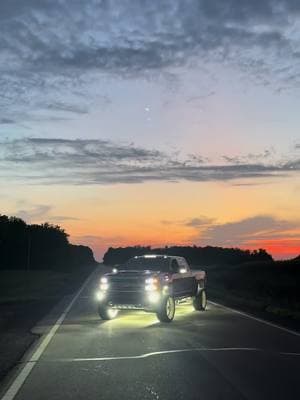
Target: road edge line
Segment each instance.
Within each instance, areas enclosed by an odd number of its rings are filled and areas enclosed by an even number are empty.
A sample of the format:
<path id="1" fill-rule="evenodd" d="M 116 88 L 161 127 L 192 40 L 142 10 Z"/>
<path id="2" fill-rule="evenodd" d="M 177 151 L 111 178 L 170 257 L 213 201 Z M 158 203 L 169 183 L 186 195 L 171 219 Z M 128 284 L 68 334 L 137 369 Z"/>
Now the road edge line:
<path id="1" fill-rule="evenodd" d="M 1 397 L 1 400 L 13 400 L 30 374 L 35 365 L 43 353 L 54 336 L 56 332 L 61 325 L 74 304 L 78 298 L 89 282 L 91 278 L 94 274 L 96 270 L 95 268 L 90 274 L 76 293 L 50 330 L 46 335 L 41 341 L 37 348 L 34 352 L 30 359 L 25 364 L 22 368 L 4 393 L 3 397 Z"/>
<path id="2" fill-rule="evenodd" d="M 216 302 L 209 300 L 208 302 L 213 305 L 226 309 L 230 311 L 248 318 L 264 324 L 274 328 L 276 328 L 286 333 L 288 333 L 296 336 L 300 336 L 300 333 L 271 322 L 268 321 L 252 315 L 235 309 Z"/>

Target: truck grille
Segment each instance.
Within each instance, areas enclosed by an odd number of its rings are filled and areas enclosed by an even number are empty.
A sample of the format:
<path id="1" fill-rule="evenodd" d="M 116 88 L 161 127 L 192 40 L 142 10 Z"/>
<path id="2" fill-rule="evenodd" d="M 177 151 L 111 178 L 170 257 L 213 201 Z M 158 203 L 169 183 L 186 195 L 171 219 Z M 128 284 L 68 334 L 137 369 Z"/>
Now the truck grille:
<path id="1" fill-rule="evenodd" d="M 143 293 L 139 292 L 120 292 L 114 291 L 116 292 L 109 292 L 107 298 L 109 303 L 114 304 L 120 304 L 135 305 L 141 308 L 145 300 L 144 297 Z"/>
<path id="2" fill-rule="evenodd" d="M 109 285 L 109 291 L 128 292 L 139 292 L 144 291 L 145 287 L 145 283 L 144 280 L 139 277 L 112 277 L 114 278 L 110 278 Z"/>

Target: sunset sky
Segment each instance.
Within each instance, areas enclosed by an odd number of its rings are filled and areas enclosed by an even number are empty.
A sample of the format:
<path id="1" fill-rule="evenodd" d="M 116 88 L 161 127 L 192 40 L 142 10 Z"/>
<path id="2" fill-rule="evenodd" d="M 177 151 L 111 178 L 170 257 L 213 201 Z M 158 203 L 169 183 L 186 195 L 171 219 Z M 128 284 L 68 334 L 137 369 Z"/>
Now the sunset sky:
<path id="1" fill-rule="evenodd" d="M 293 0 L 162 0 L 76 1 L 0 0 L 0 213 L 19 216 L 29 223 L 48 222 L 62 226 L 70 235 L 70 242 L 91 246 L 98 261 L 109 246 L 194 244 L 249 248 L 265 248 L 276 258 L 290 258 L 300 254 L 300 2 Z"/>

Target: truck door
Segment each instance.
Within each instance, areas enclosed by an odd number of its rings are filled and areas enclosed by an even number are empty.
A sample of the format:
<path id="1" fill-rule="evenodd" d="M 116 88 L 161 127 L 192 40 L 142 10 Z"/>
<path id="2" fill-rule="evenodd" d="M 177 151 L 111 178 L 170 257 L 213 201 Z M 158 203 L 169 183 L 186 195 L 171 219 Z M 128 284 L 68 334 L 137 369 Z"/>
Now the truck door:
<path id="1" fill-rule="evenodd" d="M 185 296 L 184 295 L 185 290 L 184 285 L 184 281 L 182 278 L 182 274 L 180 274 L 180 268 L 178 263 L 176 259 L 172 259 L 170 267 L 172 275 L 172 279 L 173 293 L 175 297 Z"/>
<path id="2" fill-rule="evenodd" d="M 196 288 L 197 284 L 195 278 L 192 274 L 189 266 L 184 258 L 178 258 L 179 270 L 181 274 L 183 283 L 182 284 L 183 290 L 185 295 L 191 296 L 192 295 L 196 292 Z"/>

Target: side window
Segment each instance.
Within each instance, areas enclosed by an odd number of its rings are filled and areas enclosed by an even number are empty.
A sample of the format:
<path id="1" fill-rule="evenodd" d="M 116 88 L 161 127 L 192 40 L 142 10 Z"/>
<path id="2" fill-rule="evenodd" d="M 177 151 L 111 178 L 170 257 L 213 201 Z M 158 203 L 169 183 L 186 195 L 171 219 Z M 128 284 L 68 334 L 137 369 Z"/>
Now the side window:
<path id="1" fill-rule="evenodd" d="M 178 260 L 180 269 L 181 268 L 183 268 L 187 270 L 188 272 L 189 268 L 189 267 L 186 261 L 184 260 L 186 259 L 181 258 L 179 259 Z"/>
<path id="2" fill-rule="evenodd" d="M 179 271 L 179 266 L 177 260 L 173 259 L 175 260 L 172 260 L 171 265 L 171 272 L 174 273 L 178 273 Z"/>

